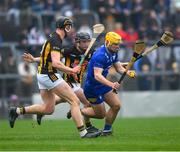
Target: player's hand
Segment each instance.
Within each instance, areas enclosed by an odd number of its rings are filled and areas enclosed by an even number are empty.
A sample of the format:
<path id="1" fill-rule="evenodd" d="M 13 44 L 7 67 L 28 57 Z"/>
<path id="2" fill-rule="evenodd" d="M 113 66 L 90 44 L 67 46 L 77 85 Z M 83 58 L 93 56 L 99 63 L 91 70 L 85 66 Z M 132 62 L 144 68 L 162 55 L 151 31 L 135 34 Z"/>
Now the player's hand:
<path id="1" fill-rule="evenodd" d="M 114 84 L 113 82 L 111 87 L 116 90 L 120 88 L 121 84 L 117 83 L 119 82 L 114 82 Z"/>
<path id="2" fill-rule="evenodd" d="M 35 62 L 34 59 L 34 57 L 29 53 L 24 53 L 22 56 L 23 60 L 26 62 L 32 63 Z"/>
<path id="3" fill-rule="evenodd" d="M 127 75 L 131 78 L 135 78 L 136 77 L 136 73 L 135 70 L 129 70 L 127 73 Z"/>
<path id="4" fill-rule="evenodd" d="M 76 66 L 73 68 L 73 72 L 71 73 L 76 74 L 80 73 L 81 67 L 82 66 Z"/>
<path id="5" fill-rule="evenodd" d="M 78 78 L 77 74 L 71 74 L 71 75 L 74 79 L 74 80 L 78 82 Z"/>
<path id="6" fill-rule="evenodd" d="M 127 67 L 128 63 L 129 62 L 125 62 L 120 64 L 125 68 Z"/>

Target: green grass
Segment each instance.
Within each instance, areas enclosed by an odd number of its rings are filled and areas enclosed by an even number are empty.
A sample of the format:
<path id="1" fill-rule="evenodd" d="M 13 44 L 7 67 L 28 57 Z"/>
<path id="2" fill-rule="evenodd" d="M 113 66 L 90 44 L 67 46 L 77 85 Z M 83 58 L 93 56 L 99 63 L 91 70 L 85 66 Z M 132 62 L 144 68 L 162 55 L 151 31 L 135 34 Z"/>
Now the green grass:
<path id="1" fill-rule="evenodd" d="M 38 126 L 35 121 L 29 120 L 16 120 L 15 128 L 11 129 L 7 121 L 0 121 L 0 151 L 12 150 L 16 151 L 25 150 L 52 151 L 54 150 L 59 151 L 101 151 L 136 150 L 140 151 L 153 150 L 165 150 L 169 151 L 173 150 L 176 151 L 180 150 L 180 117 L 170 117 L 168 118 L 147 118 L 125 119 L 117 119 L 113 127 L 114 131 L 113 136 L 105 137 L 99 137 L 95 139 L 80 139 L 79 135 L 72 121 L 70 120 L 44 120 L 41 126 Z M 103 120 L 93 120 L 93 123 L 97 126 L 103 128 Z"/>

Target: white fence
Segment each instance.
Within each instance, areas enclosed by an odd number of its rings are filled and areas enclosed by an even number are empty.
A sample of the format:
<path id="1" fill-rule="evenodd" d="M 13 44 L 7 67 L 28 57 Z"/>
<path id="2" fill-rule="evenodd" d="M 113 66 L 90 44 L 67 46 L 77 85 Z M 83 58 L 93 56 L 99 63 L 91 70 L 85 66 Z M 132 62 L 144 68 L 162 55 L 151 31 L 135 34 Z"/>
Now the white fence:
<path id="1" fill-rule="evenodd" d="M 142 92 L 136 91 L 138 92 L 124 92 L 120 93 L 120 99 L 121 97 L 123 107 L 119 113 L 118 116 L 123 117 L 146 117 L 167 116 L 180 116 L 180 91 L 162 91 L 156 92 L 152 91 Z M 68 103 L 62 103 L 64 104 L 57 105 L 54 114 L 50 116 L 46 116 L 45 118 L 52 119 L 64 119 L 66 118 L 66 114 L 69 110 L 69 106 Z M 33 98 L 33 102 L 36 103 L 42 102 L 39 94 L 34 94 Z M 108 105 L 107 108 L 108 110 Z"/>

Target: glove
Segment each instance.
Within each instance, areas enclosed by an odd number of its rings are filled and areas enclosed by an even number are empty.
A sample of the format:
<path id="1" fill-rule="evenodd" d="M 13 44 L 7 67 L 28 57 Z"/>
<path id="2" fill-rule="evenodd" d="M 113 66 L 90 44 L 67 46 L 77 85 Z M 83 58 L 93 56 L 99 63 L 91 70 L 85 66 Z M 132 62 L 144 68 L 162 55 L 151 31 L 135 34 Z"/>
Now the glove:
<path id="1" fill-rule="evenodd" d="M 135 78 L 136 77 L 136 73 L 135 70 L 129 70 L 128 73 L 127 73 L 130 78 Z"/>

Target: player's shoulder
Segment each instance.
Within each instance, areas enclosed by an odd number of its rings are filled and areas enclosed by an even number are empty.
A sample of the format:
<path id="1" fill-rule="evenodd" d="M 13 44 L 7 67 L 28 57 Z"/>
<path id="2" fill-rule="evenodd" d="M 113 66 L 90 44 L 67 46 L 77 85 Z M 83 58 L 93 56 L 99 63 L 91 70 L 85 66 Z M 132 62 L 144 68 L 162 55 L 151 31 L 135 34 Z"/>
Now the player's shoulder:
<path id="1" fill-rule="evenodd" d="M 54 32 L 50 34 L 48 38 L 48 41 L 53 44 L 58 44 L 62 45 L 62 40 L 59 35 L 55 32 Z"/>
<path id="2" fill-rule="evenodd" d="M 76 47 L 73 45 L 69 45 L 71 46 L 67 46 L 63 48 L 63 54 L 66 56 L 68 56 L 74 53 L 75 51 L 76 53 Z"/>
<path id="3" fill-rule="evenodd" d="M 102 56 L 100 57 L 104 56 L 105 52 L 105 46 L 103 44 L 101 47 L 97 48 L 95 52 L 94 53 L 95 56 Z"/>

